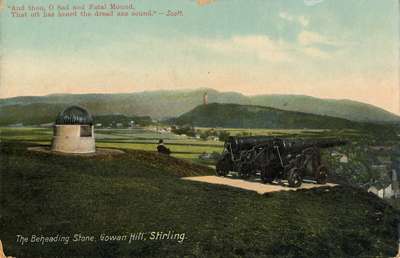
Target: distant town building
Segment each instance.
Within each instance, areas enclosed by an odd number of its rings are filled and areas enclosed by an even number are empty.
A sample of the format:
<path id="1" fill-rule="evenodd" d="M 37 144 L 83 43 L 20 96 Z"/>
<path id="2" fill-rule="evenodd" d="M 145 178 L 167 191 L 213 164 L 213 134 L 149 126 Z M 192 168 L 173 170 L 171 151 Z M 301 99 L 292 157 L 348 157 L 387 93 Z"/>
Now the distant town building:
<path id="1" fill-rule="evenodd" d="M 53 136 L 51 150 L 54 151 L 68 153 L 91 153 L 95 152 L 95 142 L 93 122 L 93 118 L 87 110 L 78 106 L 71 106 L 62 111 L 57 117 L 53 129 Z"/>
<path id="2" fill-rule="evenodd" d="M 392 176 L 392 180 L 394 185 L 395 194 L 395 198 L 400 198 L 400 192 L 398 179 L 400 174 L 400 146 L 398 145 L 394 146 L 393 146 L 390 159 L 391 163 Z"/>
<path id="3" fill-rule="evenodd" d="M 377 188 L 373 186 L 368 189 L 368 192 L 370 192 L 374 194 L 383 199 L 389 199 L 395 197 L 395 195 L 393 191 L 392 184 L 386 187 L 381 189 L 377 189 Z"/>
<path id="4" fill-rule="evenodd" d="M 396 170 L 393 169 L 392 172 L 392 188 L 394 196 L 394 198 L 398 199 L 400 196 L 400 192 L 398 180 L 398 176 Z"/>
<path id="5" fill-rule="evenodd" d="M 219 137 L 217 136 L 210 136 L 209 139 L 213 141 L 219 141 Z"/>
<path id="6" fill-rule="evenodd" d="M 347 156 L 345 155 L 343 155 L 339 160 L 340 163 L 348 163 L 349 160 Z"/>
<path id="7" fill-rule="evenodd" d="M 372 193 L 378 196 L 379 196 L 379 192 L 378 194 L 379 190 L 374 186 L 370 186 L 372 187 L 369 187 L 368 192 Z"/>
<path id="8" fill-rule="evenodd" d="M 379 189 L 373 186 L 368 189 L 368 192 L 374 193 L 374 194 L 383 199 L 387 199 L 394 198 L 396 199 L 400 197 L 399 184 L 398 186 L 397 174 L 395 170 L 393 170 L 392 173 L 392 183 L 389 185 L 381 189 Z"/>
<path id="9" fill-rule="evenodd" d="M 203 104 L 206 105 L 208 104 L 208 94 L 206 91 L 203 96 Z"/>
<path id="10" fill-rule="evenodd" d="M 331 154 L 332 157 L 338 158 L 339 162 L 342 163 L 348 163 L 349 161 L 349 159 L 347 155 L 334 151 Z"/>

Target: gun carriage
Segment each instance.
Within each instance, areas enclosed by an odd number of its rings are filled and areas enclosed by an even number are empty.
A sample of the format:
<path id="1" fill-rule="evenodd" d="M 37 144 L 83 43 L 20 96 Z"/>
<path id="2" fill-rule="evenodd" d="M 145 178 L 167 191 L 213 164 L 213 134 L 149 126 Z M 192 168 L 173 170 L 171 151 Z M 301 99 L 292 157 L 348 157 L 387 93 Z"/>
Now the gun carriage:
<path id="1" fill-rule="evenodd" d="M 216 174 L 219 176 L 225 176 L 231 171 L 239 173 L 240 177 L 244 178 L 259 175 L 263 183 L 271 183 L 275 180 L 281 181 L 287 179 L 290 187 L 298 187 L 302 184 L 302 180 L 306 178 L 312 179 L 321 184 L 325 184 L 328 171 L 327 167 L 322 164 L 320 149 L 343 145 L 347 143 L 346 141 L 336 140 L 305 140 L 278 138 L 266 136 L 253 136 L 251 137 L 230 137 L 225 142 L 224 147 L 224 151 L 221 158 L 216 165 Z"/>

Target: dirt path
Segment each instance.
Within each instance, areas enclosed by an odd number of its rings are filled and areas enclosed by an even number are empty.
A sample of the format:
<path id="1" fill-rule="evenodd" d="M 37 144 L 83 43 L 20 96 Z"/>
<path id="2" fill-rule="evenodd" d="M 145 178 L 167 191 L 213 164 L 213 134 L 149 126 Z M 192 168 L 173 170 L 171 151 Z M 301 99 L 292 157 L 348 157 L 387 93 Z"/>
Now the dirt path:
<path id="1" fill-rule="evenodd" d="M 320 185 L 312 183 L 304 183 L 298 188 L 292 188 L 285 185 L 262 184 L 260 181 L 248 181 L 240 179 L 229 177 L 205 176 L 197 176 L 195 177 L 186 177 L 182 179 L 186 180 L 195 181 L 208 183 L 215 184 L 225 185 L 239 188 L 252 191 L 256 191 L 257 193 L 261 194 L 280 191 L 295 191 L 298 189 L 308 189 L 328 186 L 332 187 L 337 185 L 329 183 L 324 185 Z"/>

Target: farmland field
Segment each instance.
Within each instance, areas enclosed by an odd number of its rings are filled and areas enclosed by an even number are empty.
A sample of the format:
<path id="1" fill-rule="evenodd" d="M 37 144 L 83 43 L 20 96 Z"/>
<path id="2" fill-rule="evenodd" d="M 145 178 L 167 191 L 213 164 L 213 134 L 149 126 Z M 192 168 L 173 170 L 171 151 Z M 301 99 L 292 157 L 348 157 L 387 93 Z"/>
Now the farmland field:
<path id="1" fill-rule="evenodd" d="M 139 128 L 135 129 L 95 129 L 96 147 L 116 148 L 151 151 L 156 151 L 156 147 L 159 139 L 163 139 L 168 148 L 170 148 L 173 156 L 186 159 L 197 162 L 200 154 L 206 153 L 221 152 L 223 148 L 223 142 L 219 141 L 197 139 L 193 137 L 178 135 L 171 133 L 160 133 L 144 128 Z M 368 134 L 354 130 L 326 130 L 310 129 L 306 130 L 296 129 L 247 129 L 225 128 L 204 128 L 200 127 L 195 129 L 199 132 L 211 130 L 226 131 L 231 135 L 266 135 L 279 137 L 324 138 L 332 138 L 332 137 L 355 140 L 368 138 Z M 22 141 L 48 145 L 51 143 L 52 133 L 52 128 L 28 127 L 0 127 L 0 132 L 1 140 L 14 141 Z"/>
<path id="2" fill-rule="evenodd" d="M 170 133 L 159 133 L 144 129 L 99 129 L 95 131 L 97 147 L 126 149 L 150 151 L 156 151 L 156 147 L 159 139 L 163 139 L 168 148 L 170 148 L 172 152 L 172 156 L 198 162 L 198 156 L 204 153 L 221 152 L 223 147 L 223 143 L 218 141 L 206 141 L 177 135 Z M 2 141 L 21 141 L 47 145 L 51 143 L 52 133 L 52 128 L 30 128 L 26 127 L 16 128 L 4 127 L 6 128 L 0 128 L 0 133 Z"/>

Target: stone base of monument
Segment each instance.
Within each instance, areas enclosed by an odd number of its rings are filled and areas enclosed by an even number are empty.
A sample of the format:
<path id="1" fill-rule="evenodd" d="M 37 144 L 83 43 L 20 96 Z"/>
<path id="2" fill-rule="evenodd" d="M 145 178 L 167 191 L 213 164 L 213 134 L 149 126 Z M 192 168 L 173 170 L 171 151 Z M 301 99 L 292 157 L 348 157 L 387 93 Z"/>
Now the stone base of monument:
<path id="1" fill-rule="evenodd" d="M 78 156 L 88 157 L 101 156 L 120 155 L 125 153 L 124 151 L 117 149 L 100 148 L 96 148 L 96 151 L 92 153 L 69 153 L 56 151 L 52 151 L 50 146 L 38 146 L 36 147 L 29 147 L 28 150 L 30 151 L 44 153 L 57 155 Z"/>

